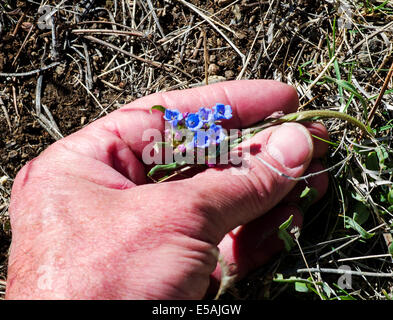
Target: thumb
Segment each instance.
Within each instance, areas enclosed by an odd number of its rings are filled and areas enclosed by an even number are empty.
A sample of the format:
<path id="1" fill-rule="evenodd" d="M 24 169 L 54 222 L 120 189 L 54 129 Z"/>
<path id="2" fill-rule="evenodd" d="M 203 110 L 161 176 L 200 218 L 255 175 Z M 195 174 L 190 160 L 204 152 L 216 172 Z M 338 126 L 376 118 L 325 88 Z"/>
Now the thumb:
<path id="1" fill-rule="evenodd" d="M 302 175 L 308 166 L 313 154 L 313 143 L 309 131 L 302 125 L 295 123 L 287 123 L 264 130 L 253 137 L 247 140 L 231 151 L 231 155 L 241 152 L 243 160 L 242 165 L 237 167 L 231 166 L 211 168 L 189 179 L 183 180 L 186 185 L 187 190 L 193 189 L 201 200 L 200 207 L 206 214 L 208 220 L 215 226 L 222 237 L 237 226 L 245 224 L 259 217 L 278 204 L 295 185 L 296 181 L 289 179 L 278 172 L 293 177 L 298 177 Z M 244 150 L 249 150 L 246 155 Z M 278 170 L 273 170 L 272 166 Z"/>

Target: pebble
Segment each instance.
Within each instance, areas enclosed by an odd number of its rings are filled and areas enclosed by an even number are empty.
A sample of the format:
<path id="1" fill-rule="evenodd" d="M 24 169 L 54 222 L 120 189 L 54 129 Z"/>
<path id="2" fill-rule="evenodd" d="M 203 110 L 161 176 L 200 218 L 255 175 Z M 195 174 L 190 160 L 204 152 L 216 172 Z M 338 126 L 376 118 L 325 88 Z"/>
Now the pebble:
<path id="1" fill-rule="evenodd" d="M 13 150 L 8 153 L 8 157 L 11 159 L 17 156 L 18 154 L 19 153 L 15 150 Z"/>
<path id="2" fill-rule="evenodd" d="M 8 177 L 6 176 L 2 176 L 0 179 L 0 183 L 3 187 L 8 180 Z"/>
<path id="3" fill-rule="evenodd" d="M 229 4 L 232 0 L 216 0 L 216 1 L 218 5 L 223 5 L 221 6 Z"/>
<path id="4" fill-rule="evenodd" d="M 226 79 L 230 79 L 234 78 L 234 74 L 235 75 L 233 71 L 232 70 L 229 70 L 225 71 L 225 77 Z"/>
<path id="5" fill-rule="evenodd" d="M 219 71 L 220 67 L 213 63 L 209 65 L 208 69 L 208 73 L 211 75 L 216 75 Z"/>

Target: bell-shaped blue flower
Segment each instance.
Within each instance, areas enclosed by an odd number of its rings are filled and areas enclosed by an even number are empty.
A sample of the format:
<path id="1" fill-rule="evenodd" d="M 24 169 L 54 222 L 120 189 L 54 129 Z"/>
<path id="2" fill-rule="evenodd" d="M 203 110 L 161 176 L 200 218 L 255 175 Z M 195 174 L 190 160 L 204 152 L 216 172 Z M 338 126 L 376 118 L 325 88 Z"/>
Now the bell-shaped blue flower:
<path id="1" fill-rule="evenodd" d="M 172 124 L 173 127 L 176 127 L 179 121 L 183 119 L 183 117 L 182 113 L 177 110 L 178 109 L 174 110 L 165 109 L 164 118 L 167 121 Z"/>
<path id="2" fill-rule="evenodd" d="M 211 144 L 212 143 L 218 144 L 226 138 L 226 135 L 223 128 L 219 125 L 212 124 L 206 133 Z"/>
<path id="3" fill-rule="evenodd" d="M 202 127 L 203 123 L 200 119 L 199 114 L 195 113 L 191 113 L 189 114 L 188 114 L 185 120 L 186 127 L 190 130 L 192 131 L 196 131 L 200 129 Z"/>
<path id="4" fill-rule="evenodd" d="M 226 119 L 230 119 L 232 116 L 232 109 L 230 105 L 226 105 L 218 103 L 213 107 L 214 114 L 214 118 L 215 120 Z"/>
<path id="5" fill-rule="evenodd" d="M 205 130 L 199 130 L 195 132 L 194 139 L 194 143 L 195 147 L 200 148 L 205 148 L 209 146 L 210 145 L 210 141 L 209 136 Z"/>
<path id="6" fill-rule="evenodd" d="M 210 124 L 214 122 L 214 116 L 212 110 L 207 108 L 202 107 L 202 108 L 199 109 L 198 113 L 201 121 L 205 124 L 205 123 Z"/>

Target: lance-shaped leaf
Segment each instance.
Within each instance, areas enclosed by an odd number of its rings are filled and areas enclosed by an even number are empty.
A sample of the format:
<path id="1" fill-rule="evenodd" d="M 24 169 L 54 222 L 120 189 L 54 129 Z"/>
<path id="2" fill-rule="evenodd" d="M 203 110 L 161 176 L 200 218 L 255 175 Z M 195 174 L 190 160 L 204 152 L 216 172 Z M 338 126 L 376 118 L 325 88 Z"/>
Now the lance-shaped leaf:
<path id="1" fill-rule="evenodd" d="M 154 112 L 153 111 L 153 110 L 157 110 L 163 112 L 161 113 L 165 113 L 166 108 L 161 105 L 156 105 L 152 107 L 151 106 L 150 113 Z"/>

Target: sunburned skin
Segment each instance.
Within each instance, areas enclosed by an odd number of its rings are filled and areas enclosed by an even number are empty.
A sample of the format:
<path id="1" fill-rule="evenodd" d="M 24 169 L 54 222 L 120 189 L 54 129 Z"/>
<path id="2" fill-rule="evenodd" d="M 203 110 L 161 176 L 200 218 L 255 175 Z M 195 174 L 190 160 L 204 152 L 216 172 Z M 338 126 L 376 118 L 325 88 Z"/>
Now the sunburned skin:
<path id="1" fill-rule="evenodd" d="M 153 105 L 176 108 L 183 113 L 196 113 L 200 106 L 212 106 L 218 101 L 233 107 L 233 117 L 222 123 L 227 128 L 246 128 L 279 110 L 287 114 L 295 112 L 299 106 L 296 91 L 291 87 L 275 81 L 254 80 L 225 82 L 193 89 L 154 94 L 135 101 L 55 143 L 21 169 L 14 181 L 9 209 L 12 231 L 12 241 L 9 259 L 6 299 L 202 299 L 220 278 L 221 270 L 217 263 L 217 249 L 228 264 L 235 266 L 238 280 L 265 263 L 284 248 L 283 241 L 277 237 L 277 228 L 291 216 L 293 225 L 301 229 L 303 218 L 301 211 L 292 203 L 297 183 L 280 176 L 258 161 L 257 155 L 287 175 L 298 177 L 321 169 L 320 158 L 327 153 L 327 144 L 311 135 L 327 140 L 329 135 L 323 125 L 290 123 L 267 128 L 241 143 L 238 147 L 253 150 L 246 175 L 240 168 L 209 168 L 191 177 L 158 184 L 149 182 L 146 176 L 148 169 L 142 161 L 142 152 L 149 142 L 142 139 L 145 130 L 154 128 L 163 134 L 165 127 L 161 112 L 148 112 Z M 317 189 L 319 197 L 323 197 L 328 185 L 327 174 L 311 178 L 309 186 Z M 297 142 L 288 146 L 289 139 Z"/>

